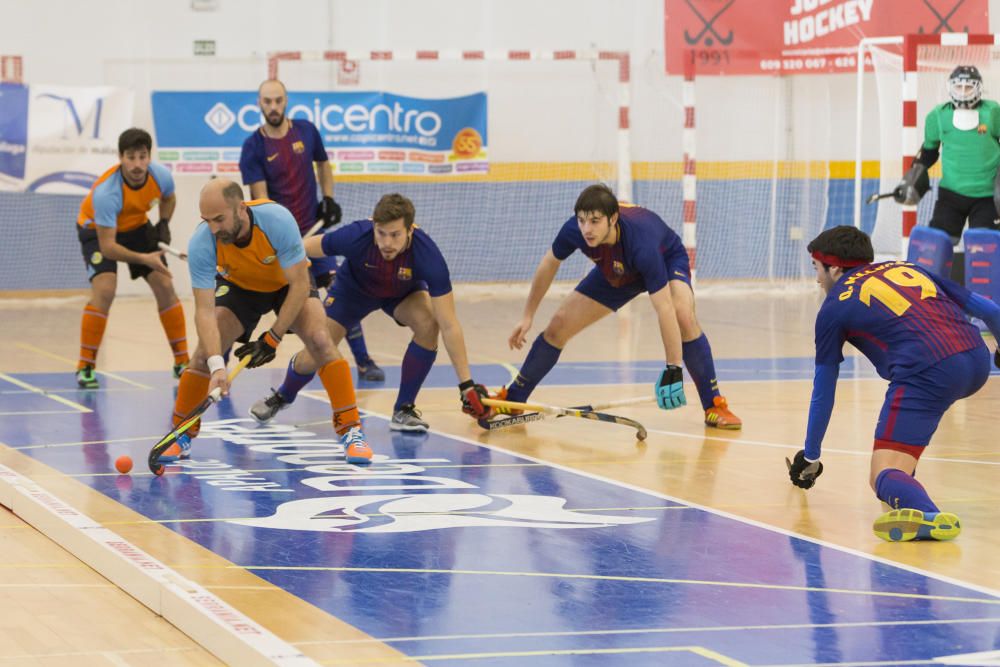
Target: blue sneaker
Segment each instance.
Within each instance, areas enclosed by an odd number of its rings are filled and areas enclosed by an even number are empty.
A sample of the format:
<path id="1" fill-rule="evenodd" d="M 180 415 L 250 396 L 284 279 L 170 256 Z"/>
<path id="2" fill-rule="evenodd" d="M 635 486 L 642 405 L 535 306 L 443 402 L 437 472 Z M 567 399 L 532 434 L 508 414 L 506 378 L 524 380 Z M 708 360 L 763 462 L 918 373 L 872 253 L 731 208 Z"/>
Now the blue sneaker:
<path id="1" fill-rule="evenodd" d="M 373 456 L 373 452 L 368 444 L 360 427 L 352 427 L 341 437 L 341 441 L 345 449 L 345 458 L 348 464 L 370 464 Z"/>
<path id="2" fill-rule="evenodd" d="M 190 436 L 186 433 L 177 437 L 175 443 L 168 448 L 160 457 L 160 462 L 165 463 L 170 463 L 189 458 L 192 445 Z"/>
<path id="3" fill-rule="evenodd" d="M 905 508 L 890 511 L 877 518 L 873 525 L 874 534 L 884 540 L 892 542 L 919 540 L 928 540 L 943 541 L 952 540 L 961 533 L 960 519 L 954 514 L 945 512 L 924 512 L 914 509 Z"/>

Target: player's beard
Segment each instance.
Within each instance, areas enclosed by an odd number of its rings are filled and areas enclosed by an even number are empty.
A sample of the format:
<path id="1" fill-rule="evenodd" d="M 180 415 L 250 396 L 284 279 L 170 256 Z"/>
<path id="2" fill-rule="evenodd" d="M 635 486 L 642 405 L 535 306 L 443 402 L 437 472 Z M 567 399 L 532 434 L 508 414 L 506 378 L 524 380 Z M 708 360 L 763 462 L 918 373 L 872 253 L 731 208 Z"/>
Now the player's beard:
<path id="1" fill-rule="evenodd" d="M 281 112 L 272 112 L 264 116 L 267 124 L 275 128 L 279 128 L 284 124 L 285 120 L 285 114 L 283 109 Z"/>
<path id="2" fill-rule="evenodd" d="M 232 232 L 225 232 L 220 230 L 215 236 L 216 240 L 226 245 L 232 244 L 240 237 L 243 227 L 243 223 L 238 214 L 238 206 L 233 208 L 233 220 L 234 220 Z"/>

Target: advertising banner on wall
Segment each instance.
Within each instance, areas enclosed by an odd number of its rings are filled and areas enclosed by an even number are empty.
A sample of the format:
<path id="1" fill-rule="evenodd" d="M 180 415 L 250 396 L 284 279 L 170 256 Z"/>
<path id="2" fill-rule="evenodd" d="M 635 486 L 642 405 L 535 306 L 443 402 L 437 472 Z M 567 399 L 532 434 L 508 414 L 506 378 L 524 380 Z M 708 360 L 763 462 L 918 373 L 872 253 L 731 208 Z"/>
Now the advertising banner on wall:
<path id="1" fill-rule="evenodd" d="M 118 160 L 117 140 L 120 133 L 132 125 L 133 94 L 128 90 L 106 87 L 87 87 L 11 84 L 0 84 L 0 190 L 34 191 L 77 194 L 88 190 L 99 176 Z"/>
<path id="2" fill-rule="evenodd" d="M 383 92 L 290 92 L 286 115 L 291 118 L 305 118 L 317 127 L 337 174 L 459 175 L 487 172 L 487 97 L 485 93 L 446 99 L 426 99 L 401 96 Z M 157 146 L 157 159 L 180 173 L 216 173 L 239 172 L 239 154 L 244 140 L 261 125 L 262 120 L 255 91 L 195 92 L 158 91 L 151 95 Z"/>
<path id="3" fill-rule="evenodd" d="M 959 32 L 989 33 L 988 0 L 815 0 L 665 0 L 666 69 L 668 74 L 684 74 L 685 65 L 693 65 L 697 75 L 822 73 L 854 70 L 856 66 L 854 49 L 862 38 L 923 33 Z"/>

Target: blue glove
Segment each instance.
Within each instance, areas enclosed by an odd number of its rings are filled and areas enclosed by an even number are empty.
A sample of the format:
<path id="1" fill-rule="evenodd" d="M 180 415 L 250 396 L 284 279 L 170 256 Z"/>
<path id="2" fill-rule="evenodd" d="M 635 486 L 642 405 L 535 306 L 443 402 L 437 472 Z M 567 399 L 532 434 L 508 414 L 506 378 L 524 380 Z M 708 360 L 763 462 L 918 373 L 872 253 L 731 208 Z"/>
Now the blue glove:
<path id="1" fill-rule="evenodd" d="M 656 384 L 654 390 L 658 406 L 662 409 L 669 410 L 686 405 L 686 399 L 683 388 L 683 382 L 682 367 L 668 364 Z"/>

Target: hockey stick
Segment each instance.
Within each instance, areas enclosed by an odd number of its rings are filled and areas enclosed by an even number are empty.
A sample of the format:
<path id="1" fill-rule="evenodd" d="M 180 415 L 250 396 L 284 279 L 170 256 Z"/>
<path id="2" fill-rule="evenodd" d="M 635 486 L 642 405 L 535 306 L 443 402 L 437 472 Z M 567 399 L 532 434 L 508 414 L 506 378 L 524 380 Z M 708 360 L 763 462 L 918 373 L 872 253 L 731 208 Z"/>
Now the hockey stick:
<path id="1" fill-rule="evenodd" d="M 163 250 L 169 254 L 173 255 L 184 261 L 187 261 L 188 257 L 187 253 L 185 253 L 161 241 L 158 243 L 158 247 Z"/>
<path id="2" fill-rule="evenodd" d="M 647 436 L 647 432 L 644 426 L 638 422 L 629 418 L 583 409 L 565 408 L 543 404 L 514 402 L 486 398 L 481 401 L 486 406 L 522 410 L 550 415 L 575 417 L 625 425 L 636 429 L 636 438 L 643 441 Z"/>
<path id="3" fill-rule="evenodd" d="M 866 204 L 871 204 L 879 200 L 894 197 L 894 192 L 890 192 L 886 193 L 874 193 L 866 199 Z"/>
<path id="4" fill-rule="evenodd" d="M 148 458 L 148 466 L 151 472 L 158 476 L 162 475 L 165 469 L 160 462 L 160 458 L 168 448 L 176 442 L 177 438 L 191 428 L 207 410 L 221 399 L 221 389 L 216 388 L 193 410 L 187 414 L 181 422 L 158 442 L 150 451 Z M 232 383 L 235 378 L 246 366 L 250 361 L 253 355 L 245 355 L 228 375 L 228 382 Z"/>
<path id="5" fill-rule="evenodd" d="M 545 420 L 553 417 L 558 418 L 567 415 L 535 412 L 527 412 L 519 415 L 502 416 L 491 420 L 477 420 L 480 426 L 488 431 L 498 430 L 522 424 Z M 642 396 L 601 403 L 573 406 L 568 409 L 582 411 L 595 412 L 620 407 L 645 403 L 655 399 L 651 397 Z"/>

